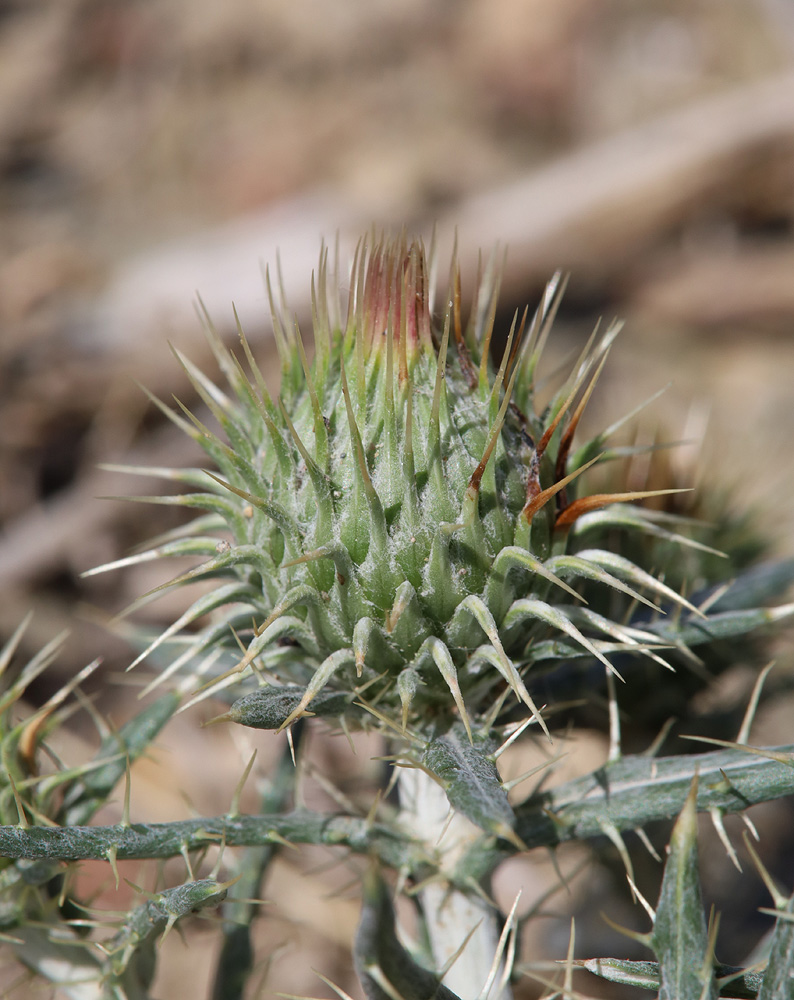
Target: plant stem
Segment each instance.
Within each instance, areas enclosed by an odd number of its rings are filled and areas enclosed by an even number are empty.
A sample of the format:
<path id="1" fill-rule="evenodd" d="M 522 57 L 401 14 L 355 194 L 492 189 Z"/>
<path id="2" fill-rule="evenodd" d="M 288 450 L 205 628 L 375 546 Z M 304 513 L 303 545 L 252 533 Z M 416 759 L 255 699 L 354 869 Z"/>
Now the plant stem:
<path id="1" fill-rule="evenodd" d="M 420 890 L 419 895 L 425 925 L 436 969 L 441 970 L 470 934 L 465 947 L 443 979 L 444 984 L 463 1000 L 476 1000 L 491 972 L 500 934 L 497 910 L 473 889 L 468 894 L 442 881 L 431 881 Z M 401 768 L 399 779 L 401 824 L 405 830 L 425 842 L 427 852 L 437 858 L 440 874 L 452 873 L 456 864 L 474 840 L 480 839 L 483 833 L 460 814 L 452 813 L 443 788 L 422 769 Z M 509 984 L 492 987 L 488 1000 L 513 1000 Z M 501 983 L 503 969 L 500 964 L 495 983 Z"/>

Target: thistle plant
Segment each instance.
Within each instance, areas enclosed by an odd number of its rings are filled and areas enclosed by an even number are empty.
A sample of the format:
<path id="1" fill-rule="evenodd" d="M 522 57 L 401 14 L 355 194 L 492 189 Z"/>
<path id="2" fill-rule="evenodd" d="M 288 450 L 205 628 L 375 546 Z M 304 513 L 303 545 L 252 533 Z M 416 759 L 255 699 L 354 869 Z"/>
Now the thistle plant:
<path id="1" fill-rule="evenodd" d="M 14 705 L 55 651 L 47 650 L 12 679 L 0 704 L 4 769 L 0 794 L 3 934 L 19 961 L 70 997 L 136 1000 L 151 996 L 159 935 L 195 912 L 217 915 L 223 940 L 213 998 L 242 997 L 255 969 L 251 934 L 272 857 L 287 844 L 324 844 L 362 856 L 363 911 L 353 957 L 368 1000 L 511 997 L 523 976 L 547 983 L 552 996 L 574 996 L 574 968 L 671 997 L 792 996 L 792 900 L 774 888 L 776 924 L 762 969 L 719 965 L 715 956 L 716 923 L 707 924 L 698 881 L 696 811 L 708 811 L 732 859 L 737 859 L 721 817 L 794 792 L 794 746 L 758 749 L 748 742 L 763 673 L 738 734 L 707 738 L 719 748 L 671 756 L 623 754 L 621 736 L 621 687 L 691 693 L 690 677 L 716 675 L 741 655 L 759 662 L 764 629 L 794 614 L 779 598 L 794 575 L 791 564 L 756 567 L 737 574 L 676 510 L 642 503 L 680 490 L 629 491 L 613 471 L 629 451 L 612 442 L 620 424 L 578 442 L 580 421 L 618 333 L 617 323 L 592 338 L 555 391 L 539 390 L 538 368 L 565 285 L 557 275 L 533 315 L 516 316 L 499 352 L 493 344 L 499 277 L 493 264 L 481 269 L 468 319 L 464 324 L 459 267 L 453 258 L 443 304 L 436 311 L 433 255 L 404 238 L 359 243 L 342 308 L 337 271 L 324 251 L 312 283 L 313 359 L 281 296 L 268 285 L 281 367 L 281 392 L 273 397 L 242 329 L 238 348 L 229 352 L 208 321 L 208 335 L 225 387 L 176 354 L 207 413 L 154 403 L 207 453 L 207 469 L 136 469 L 168 479 L 177 493 L 135 499 L 196 509 L 198 516 L 147 549 L 95 572 L 157 558 L 200 557 L 200 562 L 157 590 L 203 581 L 202 595 L 172 625 L 145 644 L 132 666 L 154 673 L 143 694 L 159 693 L 115 733 L 96 720 L 102 739 L 94 761 L 40 770 L 49 735 L 64 720 L 83 675 L 30 718 L 19 722 Z M 655 956 L 642 964 L 608 956 L 577 958 L 574 938 L 558 979 L 541 956 L 519 956 L 517 907 L 502 915 L 490 897 L 494 869 L 509 856 L 571 841 L 610 841 L 632 875 L 627 833 L 678 814 L 649 934 L 632 931 Z M 175 713 L 202 703 L 205 721 L 284 733 L 285 754 L 263 791 L 259 814 L 241 814 L 237 790 L 227 815 L 156 824 L 90 825 L 90 820 Z M 378 732 L 392 776 L 366 812 L 317 813 L 295 804 L 292 788 L 304 730 L 321 725 Z M 187 872 L 182 885 L 160 885 L 109 927 L 87 919 L 69 874 L 80 860 L 163 859 L 182 855 Z M 585 705 L 603 711 L 609 759 L 591 774 L 546 789 L 559 750 Z M 500 776 L 500 757 L 515 744 L 529 739 L 549 749 L 533 792 L 517 803 Z M 420 935 L 403 941 L 395 928 L 393 894 L 406 892 L 416 904 Z M 652 725 L 653 712 L 635 699 L 627 711 L 634 726 Z M 197 878 L 210 848 L 220 848 L 214 868 Z"/>

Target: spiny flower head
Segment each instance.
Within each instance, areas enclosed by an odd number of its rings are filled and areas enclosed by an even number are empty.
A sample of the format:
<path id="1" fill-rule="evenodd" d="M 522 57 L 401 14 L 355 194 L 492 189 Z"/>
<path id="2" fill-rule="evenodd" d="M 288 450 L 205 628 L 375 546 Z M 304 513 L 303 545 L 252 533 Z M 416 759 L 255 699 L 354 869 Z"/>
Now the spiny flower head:
<path id="1" fill-rule="evenodd" d="M 550 404 L 535 412 L 535 371 L 563 290 L 559 275 L 551 282 L 532 320 L 514 318 L 498 367 L 490 358 L 499 279 L 492 263 L 481 272 L 467 325 L 462 322 L 460 272 L 453 258 L 446 300 L 434 314 L 431 273 L 422 244 L 401 238 L 357 246 L 344 320 L 324 252 L 312 288 L 314 356 L 310 364 L 297 325 L 269 290 L 282 369 L 280 396 L 273 399 L 242 331 L 240 358 L 228 352 L 210 329 L 211 344 L 234 397 L 229 396 L 180 355 L 181 363 L 223 433 L 219 436 L 188 411 L 168 414 L 204 447 L 215 470 L 157 471 L 197 489 L 166 500 L 205 510 L 179 537 L 153 549 L 156 555 L 203 554 L 210 558 L 171 584 L 209 577 L 218 583 L 156 641 L 147 653 L 206 612 L 221 613 L 164 672 L 166 677 L 189 663 L 191 678 L 208 674 L 212 693 L 247 678 L 258 687 L 232 708 L 231 717 L 250 724 L 282 726 L 311 711 L 400 728 L 464 721 L 491 722 L 511 691 L 546 729 L 527 687 L 527 672 L 551 640 L 596 658 L 611 670 L 602 648 L 645 647 L 651 638 L 591 610 L 565 578 L 592 582 L 622 599 L 652 603 L 634 587 L 676 600 L 669 589 L 622 556 L 582 544 L 588 533 L 610 525 L 614 501 L 630 501 L 647 493 L 575 496 L 579 474 L 599 458 L 605 443 L 602 435 L 573 451 L 574 433 L 618 328 L 591 342 Z M 219 654 L 238 638 L 245 651 L 230 670 Z M 622 523 L 650 527 L 639 508 L 629 507 Z"/>

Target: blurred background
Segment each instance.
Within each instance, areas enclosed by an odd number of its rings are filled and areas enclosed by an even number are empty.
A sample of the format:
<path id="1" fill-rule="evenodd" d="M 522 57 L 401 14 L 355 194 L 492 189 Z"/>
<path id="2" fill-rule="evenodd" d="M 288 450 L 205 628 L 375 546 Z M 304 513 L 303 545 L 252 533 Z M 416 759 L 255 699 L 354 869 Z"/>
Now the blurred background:
<path id="1" fill-rule="evenodd" d="M 794 8 L 789 0 L 433 0 L 302 0 L 0 0 L 0 635 L 8 635 L 31 607 L 36 614 L 26 640 L 33 651 L 67 625 L 73 634 L 40 694 L 102 652 L 115 692 L 106 709 L 120 723 L 128 689 L 118 679 L 131 654 L 111 616 L 165 577 L 160 567 L 85 579 L 79 575 L 173 524 L 172 512 L 97 497 L 160 490 L 156 482 L 101 470 L 98 463 L 186 464 L 196 459 L 188 443 L 152 407 L 134 380 L 165 399 L 193 400 L 169 342 L 211 366 L 194 304 L 199 292 L 219 329 L 233 336 L 233 301 L 269 375 L 278 380 L 261 271 L 280 254 L 289 304 L 305 320 L 310 276 L 322 241 L 339 239 L 342 259 L 368 226 L 437 235 L 443 249 L 457 236 L 465 274 L 473 275 L 479 249 L 507 248 L 502 317 L 535 300 L 555 268 L 572 271 L 551 360 L 568 358 L 600 317 L 627 321 L 592 405 L 592 420 L 608 423 L 670 382 L 667 392 L 643 414 L 640 437 L 692 441 L 668 459 L 683 485 L 714 486 L 716 467 L 729 510 L 754 509 L 777 555 L 794 555 L 794 480 L 791 469 L 794 399 Z M 310 969 L 318 966 L 358 997 L 345 952 L 357 915 L 356 893 L 331 895 L 327 878 L 304 876 L 299 907 L 290 868 L 285 862 L 266 889 L 283 915 L 262 920 L 278 950 L 264 992 L 324 990 Z M 236 777 L 199 782 L 186 761 L 211 743 L 219 775 L 240 773 L 240 748 L 224 733 L 199 731 L 193 718 L 168 742 L 167 763 L 141 763 L 133 801 L 146 819 L 171 818 L 173 789 L 184 788 L 196 808 L 223 812 Z M 792 742 L 790 703 L 760 717 L 769 742 Z M 180 944 L 176 941 L 157 996 L 179 996 Z M 169 621 L 186 598 L 183 593 L 145 610 L 150 622 Z M 564 954 L 568 922 L 562 920 L 543 944 Z M 345 757 L 345 748 L 334 743 L 324 767 Z"/>

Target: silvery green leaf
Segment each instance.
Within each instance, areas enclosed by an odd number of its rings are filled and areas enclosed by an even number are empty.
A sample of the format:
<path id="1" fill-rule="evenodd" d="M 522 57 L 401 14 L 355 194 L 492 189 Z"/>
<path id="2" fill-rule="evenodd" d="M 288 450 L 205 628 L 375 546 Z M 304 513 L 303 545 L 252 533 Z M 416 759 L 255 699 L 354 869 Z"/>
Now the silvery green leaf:
<path id="1" fill-rule="evenodd" d="M 794 605 L 789 604 L 774 608 L 758 608 L 723 612 L 709 615 L 703 618 L 692 616 L 675 621 L 671 618 L 660 619 L 652 623 L 636 622 L 643 628 L 657 636 L 663 642 L 694 647 L 717 641 L 735 639 L 792 616 L 794 612 Z"/>
<path id="2" fill-rule="evenodd" d="M 228 883 L 218 883 L 215 879 L 209 878 L 189 882 L 149 896 L 147 900 L 130 911 L 117 933 L 103 944 L 104 960 L 102 970 L 102 980 L 105 987 L 101 997 L 128 1000 L 149 1000 L 149 989 L 154 979 L 156 968 L 156 948 L 158 940 L 182 919 L 200 910 L 219 906 L 226 897 Z"/>
<path id="3" fill-rule="evenodd" d="M 622 832 L 642 828 L 648 823 L 673 816 L 683 808 L 694 773 L 700 774 L 697 801 L 697 811 L 718 810 L 724 814 L 744 811 L 749 805 L 794 794 L 794 767 L 780 760 L 760 757 L 745 750 L 732 748 L 703 754 L 656 758 L 643 755 L 630 755 L 605 764 L 586 775 L 533 795 L 515 807 L 516 833 L 525 847 L 552 846 L 565 841 L 603 836 L 605 824 Z M 504 846 L 483 841 L 473 846 L 459 865 L 459 878 L 484 877 L 504 856 Z M 782 756 L 794 753 L 794 744 L 775 748 L 771 751 Z M 4 832 L 0 828 L 0 847 Z"/>
<path id="4" fill-rule="evenodd" d="M 597 958 L 582 961 L 575 964 L 597 976 L 608 981 L 643 989 L 658 991 L 660 982 L 658 963 L 647 961 L 632 961 L 610 958 Z"/>
<path id="5" fill-rule="evenodd" d="M 769 958 L 757 1000 L 790 1000 L 794 995 L 794 895 L 792 895 L 777 921 L 772 938 Z"/>
<path id="6" fill-rule="evenodd" d="M 659 963 L 650 961 L 633 961 L 611 958 L 585 960 L 574 964 L 608 981 L 658 992 L 660 984 Z M 738 1000 L 755 1000 L 762 981 L 762 973 L 755 972 L 717 964 L 715 969 L 719 990 L 719 996 L 734 998 Z"/>
<path id="7" fill-rule="evenodd" d="M 507 837 L 515 831 L 515 817 L 491 756 L 496 747 L 490 742 L 475 736 L 471 744 L 461 725 L 431 741 L 426 747 L 422 760 L 423 765 L 442 781 L 451 806 L 486 832 Z"/>
<path id="8" fill-rule="evenodd" d="M 765 563 L 742 572 L 712 606 L 712 612 L 722 612 L 751 608 L 770 601 L 777 601 L 794 582 L 794 558 Z"/>
<path id="9" fill-rule="evenodd" d="M 436 975 L 417 964 L 398 939 L 396 934 L 394 912 L 388 890 L 382 878 L 373 869 L 366 879 L 361 919 L 355 940 L 354 951 L 355 967 L 368 1000 L 394 1000 L 395 995 L 403 1000 L 459 1000 L 456 994 L 440 983 Z"/>
<path id="10" fill-rule="evenodd" d="M 261 688 L 239 699 L 232 704 L 228 712 L 228 717 L 237 724 L 260 729 L 279 729 L 299 705 L 305 690 L 295 685 Z M 350 696 L 343 692 L 329 692 L 321 691 L 312 699 L 309 711 L 315 715 L 326 717 L 338 717 L 344 715 L 351 707 Z"/>
<path id="11" fill-rule="evenodd" d="M 685 803 L 673 830 L 653 931 L 650 936 L 650 944 L 659 960 L 660 980 L 659 1000 L 716 1000 L 718 991 L 714 973 L 712 947 L 706 922 L 700 888 L 697 843 L 697 794 L 698 780 L 695 776 Z"/>
<path id="12" fill-rule="evenodd" d="M 619 830 L 635 829 L 653 821 L 674 815 L 682 809 L 694 774 L 700 774 L 696 806 L 700 812 L 716 808 L 725 813 L 744 811 L 750 804 L 794 794 L 794 768 L 782 762 L 732 748 L 703 754 L 655 758 L 642 755 L 631 755 L 608 763 L 588 774 L 531 797 L 516 808 L 519 835 L 528 846 L 600 835 L 602 820 L 607 820 Z M 773 752 L 783 754 L 794 752 L 794 746 L 776 747 Z M 556 836 L 548 840 L 544 832 L 556 830 Z"/>

